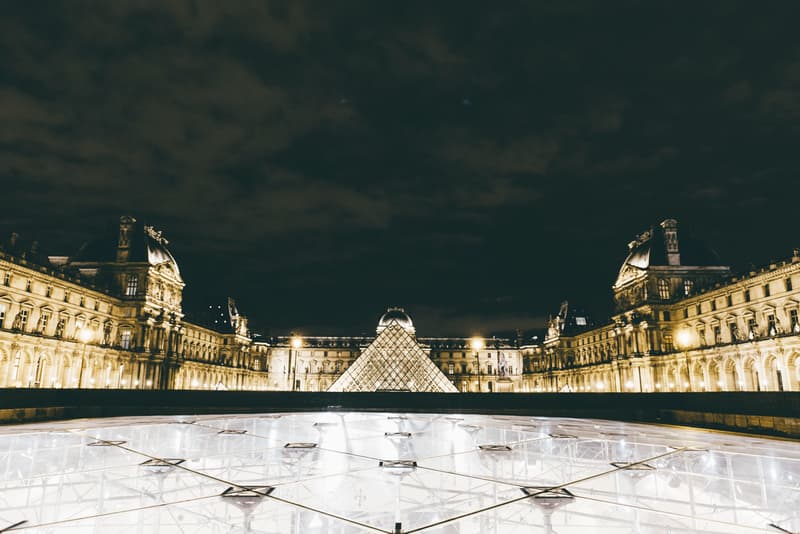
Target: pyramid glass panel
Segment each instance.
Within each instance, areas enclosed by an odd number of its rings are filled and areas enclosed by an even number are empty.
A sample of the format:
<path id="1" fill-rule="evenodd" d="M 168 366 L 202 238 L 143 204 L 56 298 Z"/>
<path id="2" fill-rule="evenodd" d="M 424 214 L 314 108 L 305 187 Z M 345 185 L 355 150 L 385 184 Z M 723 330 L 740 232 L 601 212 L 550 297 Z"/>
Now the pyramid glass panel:
<path id="1" fill-rule="evenodd" d="M 381 391 L 450 392 L 457 392 L 457 389 L 435 364 L 431 361 L 426 352 L 417 342 L 411 333 L 396 321 L 392 320 L 385 328 L 380 331 L 375 339 L 352 364 L 330 387 L 329 391 L 340 392 Z"/>

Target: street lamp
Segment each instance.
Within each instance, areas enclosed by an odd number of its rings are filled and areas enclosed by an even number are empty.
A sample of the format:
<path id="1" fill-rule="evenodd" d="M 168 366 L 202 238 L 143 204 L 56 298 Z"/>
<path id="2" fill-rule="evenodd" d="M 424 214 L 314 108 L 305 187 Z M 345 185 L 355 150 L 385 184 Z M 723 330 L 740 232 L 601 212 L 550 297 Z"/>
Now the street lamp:
<path id="1" fill-rule="evenodd" d="M 92 331 L 86 327 L 82 327 L 78 332 L 77 336 L 83 347 L 79 370 L 78 375 L 78 388 L 82 387 L 82 377 L 85 357 L 86 355 L 87 344 L 92 341 L 93 335 Z"/>
<path id="2" fill-rule="evenodd" d="M 476 363 L 477 367 L 476 370 L 478 382 L 478 392 L 481 392 L 481 388 L 480 375 L 481 371 L 480 367 L 479 352 L 485 345 L 483 338 L 479 337 L 473 337 L 470 341 L 471 348 L 475 351 Z"/>
<path id="3" fill-rule="evenodd" d="M 302 337 L 296 335 L 291 338 L 290 342 L 289 359 L 289 368 L 291 375 L 291 392 L 296 390 L 296 378 L 297 357 L 297 353 L 303 345 Z M 292 349 L 294 349 L 295 353 L 293 362 L 292 358 Z"/>

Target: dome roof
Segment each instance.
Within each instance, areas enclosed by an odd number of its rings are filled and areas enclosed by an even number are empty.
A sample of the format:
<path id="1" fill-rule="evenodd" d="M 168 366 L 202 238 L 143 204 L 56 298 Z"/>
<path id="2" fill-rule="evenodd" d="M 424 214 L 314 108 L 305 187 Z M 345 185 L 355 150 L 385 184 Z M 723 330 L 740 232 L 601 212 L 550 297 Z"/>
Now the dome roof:
<path id="1" fill-rule="evenodd" d="M 167 247 L 168 241 L 163 237 L 161 232 L 150 226 L 138 224 L 133 218 L 123 218 L 128 219 L 133 223 L 133 230 L 130 235 L 130 251 L 127 261 L 133 263 L 148 263 L 153 266 L 164 264 L 169 265 L 176 275 L 180 278 L 180 270 L 177 262 Z M 96 239 L 86 243 L 70 259 L 70 263 L 77 264 L 111 263 L 116 262 L 118 228 L 109 226 L 109 229 Z"/>
<path id="2" fill-rule="evenodd" d="M 392 323 L 396 323 L 410 333 L 415 333 L 415 329 L 412 321 L 409 315 L 405 312 L 403 308 L 395 307 L 389 307 L 385 313 L 381 317 L 378 324 L 377 331 L 378 335 L 381 332 Z"/>
<path id="3" fill-rule="evenodd" d="M 668 219 L 657 225 L 653 225 L 629 244 L 629 253 L 621 267 L 615 286 L 620 286 L 632 278 L 652 267 L 681 266 L 706 267 L 713 266 L 721 266 L 722 262 L 716 252 L 690 233 L 682 230 L 677 238 L 677 251 L 675 263 L 670 263 L 665 231 L 667 227 L 677 230 L 677 221 Z"/>

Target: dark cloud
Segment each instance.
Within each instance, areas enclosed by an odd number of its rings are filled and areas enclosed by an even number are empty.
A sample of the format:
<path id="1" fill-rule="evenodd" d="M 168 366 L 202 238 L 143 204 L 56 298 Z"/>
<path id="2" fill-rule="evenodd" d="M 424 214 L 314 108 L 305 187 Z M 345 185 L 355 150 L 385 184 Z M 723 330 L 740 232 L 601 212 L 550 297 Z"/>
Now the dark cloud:
<path id="1" fill-rule="evenodd" d="M 54 3 L 8 5 L 0 22 L 0 174 L 3 196 L 0 230 L 37 235 L 58 252 L 67 252 L 120 214 L 129 212 L 164 227 L 188 277 L 187 306 L 195 306 L 223 292 L 237 296 L 256 325 L 282 330 L 300 325 L 316 330 L 368 331 L 383 305 L 406 305 L 428 334 L 541 326 L 544 315 L 566 297 L 601 315 L 609 311 L 609 288 L 630 237 L 661 216 L 675 216 L 710 240 L 732 264 L 762 263 L 798 245 L 793 229 L 799 167 L 797 118 L 800 113 L 800 44 L 794 23 L 800 10 L 794 2 L 779 2 L 758 11 L 745 1 L 656 6 L 624 1 L 612 6 L 580 1 L 539 6 L 517 1 L 494 7 L 475 2 L 406 2 L 389 5 L 365 1 L 201 2 L 176 0 Z"/>

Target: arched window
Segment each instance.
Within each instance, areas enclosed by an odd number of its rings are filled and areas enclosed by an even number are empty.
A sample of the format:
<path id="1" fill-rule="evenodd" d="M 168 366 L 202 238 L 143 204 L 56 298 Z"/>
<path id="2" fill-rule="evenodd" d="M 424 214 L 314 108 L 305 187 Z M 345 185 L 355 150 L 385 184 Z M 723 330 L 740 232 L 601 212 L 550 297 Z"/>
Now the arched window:
<path id="1" fill-rule="evenodd" d="M 670 285 L 668 280 L 664 279 L 658 279 L 658 286 L 659 298 L 662 300 L 670 300 Z"/>

